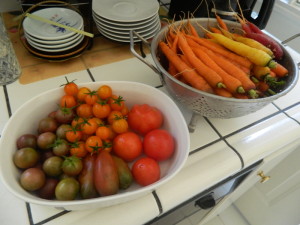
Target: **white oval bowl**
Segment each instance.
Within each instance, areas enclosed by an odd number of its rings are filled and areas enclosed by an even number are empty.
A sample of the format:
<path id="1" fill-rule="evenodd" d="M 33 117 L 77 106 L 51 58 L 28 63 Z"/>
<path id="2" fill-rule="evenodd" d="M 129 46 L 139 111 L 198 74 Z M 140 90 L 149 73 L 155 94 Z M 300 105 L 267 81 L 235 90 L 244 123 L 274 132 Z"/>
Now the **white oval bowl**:
<path id="1" fill-rule="evenodd" d="M 123 96 L 127 104 L 130 108 L 133 104 L 142 104 L 146 103 L 161 110 L 164 116 L 164 121 L 163 128 L 167 129 L 173 136 L 176 141 L 176 145 L 175 152 L 171 159 L 165 161 L 160 163 L 161 171 L 161 179 L 158 181 L 148 186 L 142 187 L 134 183 L 129 189 L 122 191 L 114 195 L 83 200 L 64 201 L 43 199 L 24 190 L 19 183 L 20 172 L 13 163 L 13 155 L 16 150 L 16 141 L 19 136 L 26 133 L 36 133 L 39 120 L 45 117 L 52 111 L 57 109 L 57 104 L 60 98 L 63 94 L 63 89 L 62 87 L 45 92 L 24 103 L 11 117 L 5 126 L 0 141 L 0 175 L 1 181 L 12 194 L 26 202 L 68 210 L 81 210 L 111 206 L 141 197 L 151 192 L 174 177 L 182 168 L 188 156 L 190 147 L 190 140 L 189 133 L 186 122 L 180 110 L 171 98 L 161 91 L 151 86 L 137 82 L 117 81 L 107 81 L 103 82 L 96 82 L 77 84 L 81 87 L 86 86 L 95 91 L 101 85 L 106 84 L 111 86 L 115 94 Z"/>

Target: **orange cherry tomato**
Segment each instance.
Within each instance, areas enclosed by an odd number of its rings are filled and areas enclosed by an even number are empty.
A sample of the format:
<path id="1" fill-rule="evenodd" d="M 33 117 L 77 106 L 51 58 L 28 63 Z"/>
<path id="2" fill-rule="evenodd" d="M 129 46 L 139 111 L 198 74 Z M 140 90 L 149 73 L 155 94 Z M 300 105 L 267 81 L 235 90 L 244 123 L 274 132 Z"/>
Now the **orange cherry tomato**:
<path id="1" fill-rule="evenodd" d="M 74 81 L 69 82 L 67 78 L 66 77 L 67 82 L 68 83 L 64 84 L 64 91 L 66 95 L 68 95 L 77 96 L 78 90 L 79 89 L 77 85 L 77 84 L 74 83 Z"/>
<path id="2" fill-rule="evenodd" d="M 119 117 L 122 117 L 122 113 L 119 111 L 114 110 L 112 111 L 111 111 L 107 118 L 107 122 L 110 124 L 112 124 L 115 119 Z"/>
<path id="3" fill-rule="evenodd" d="M 125 101 L 122 96 L 112 95 L 108 102 L 112 110 L 121 111 L 122 107 L 123 108 L 125 104 L 124 100 Z"/>
<path id="4" fill-rule="evenodd" d="M 66 139 L 70 142 L 75 143 L 73 142 L 79 141 L 81 140 L 83 133 L 82 135 L 82 131 L 78 130 L 75 129 L 77 128 L 73 128 L 73 129 L 66 132 Z"/>
<path id="5" fill-rule="evenodd" d="M 61 97 L 60 102 L 60 106 L 62 107 L 71 108 L 77 105 L 77 102 L 74 96 L 70 95 L 65 95 Z"/>
<path id="6" fill-rule="evenodd" d="M 70 153 L 70 155 L 73 155 L 77 157 L 82 158 L 86 156 L 88 152 L 87 151 L 85 148 L 85 143 L 82 141 L 77 141 L 79 142 L 75 142 L 71 144 Z"/>
<path id="7" fill-rule="evenodd" d="M 81 126 L 81 129 L 83 133 L 90 135 L 91 135 L 95 133 L 98 127 L 98 125 L 96 121 L 97 120 L 95 120 L 92 118 L 88 119 L 87 121 L 86 118 Z"/>
<path id="8" fill-rule="evenodd" d="M 118 134 L 123 133 L 129 130 L 127 129 L 129 128 L 127 120 L 121 117 L 118 118 L 113 121 L 112 126 L 113 131 L 117 133 Z"/>
<path id="9" fill-rule="evenodd" d="M 92 105 L 96 103 L 98 99 L 98 96 L 96 91 L 93 91 L 89 92 L 87 95 L 86 93 L 85 99 L 84 99 L 87 104 Z"/>
<path id="10" fill-rule="evenodd" d="M 81 129 L 81 125 L 83 124 L 84 120 L 82 117 L 77 117 L 73 119 L 71 123 L 71 126 L 76 128 Z"/>
<path id="11" fill-rule="evenodd" d="M 88 152 L 93 153 L 99 153 L 97 152 L 101 151 L 103 145 L 102 141 L 99 137 L 95 136 L 91 136 L 89 137 L 88 137 L 85 143 L 85 148 Z"/>
<path id="12" fill-rule="evenodd" d="M 103 126 L 99 126 L 96 130 L 96 136 L 97 136 L 103 140 L 110 139 L 111 135 L 111 128 L 101 125 Z"/>
<path id="13" fill-rule="evenodd" d="M 88 118 L 89 118 L 93 117 L 92 105 L 86 104 L 82 104 L 80 105 L 76 108 L 76 112 L 79 117 Z"/>
<path id="14" fill-rule="evenodd" d="M 98 102 L 94 104 L 92 108 L 93 115 L 98 118 L 103 119 L 107 117 L 108 117 L 109 113 L 111 112 L 111 108 L 110 107 L 107 103 L 103 102 Z"/>
<path id="15" fill-rule="evenodd" d="M 79 101 L 84 102 L 86 95 L 86 94 L 90 92 L 90 89 L 86 87 L 82 87 L 80 88 L 79 89 L 77 95 L 78 102 Z"/>
<path id="16" fill-rule="evenodd" d="M 97 91 L 98 96 L 102 99 L 104 100 L 110 98 L 112 95 L 112 88 L 110 86 L 106 85 L 103 85 L 99 87 Z"/>
<path id="17" fill-rule="evenodd" d="M 121 110 L 122 115 L 124 116 L 128 115 L 129 111 L 128 107 L 125 105 L 124 106 Z"/>

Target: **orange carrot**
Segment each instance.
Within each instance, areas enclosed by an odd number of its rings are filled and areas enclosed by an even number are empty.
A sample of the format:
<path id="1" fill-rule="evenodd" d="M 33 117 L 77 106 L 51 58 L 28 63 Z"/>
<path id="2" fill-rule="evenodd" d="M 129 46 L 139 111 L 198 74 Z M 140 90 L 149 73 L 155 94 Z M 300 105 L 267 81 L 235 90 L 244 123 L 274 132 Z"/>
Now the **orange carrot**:
<path id="1" fill-rule="evenodd" d="M 195 28 L 190 22 L 189 20 L 187 24 L 191 34 L 196 37 L 199 37 L 198 33 Z"/>
<path id="2" fill-rule="evenodd" d="M 266 67 L 254 65 L 252 69 L 252 74 L 259 80 L 263 80 L 264 78 L 265 77 L 270 74 L 270 68 L 268 67 Z"/>
<path id="3" fill-rule="evenodd" d="M 223 80 L 219 74 L 218 74 L 213 70 L 207 66 L 198 58 L 196 56 L 184 37 L 181 33 L 178 33 L 179 40 L 178 41 L 179 46 L 183 54 L 187 56 L 187 58 L 191 64 L 204 79 L 208 82 L 210 86 L 215 87 L 224 87 Z"/>
<path id="4" fill-rule="evenodd" d="M 229 74 L 234 77 L 241 81 L 243 88 L 247 91 L 251 90 L 256 88 L 255 84 L 251 80 L 246 73 L 232 63 L 228 60 L 215 53 L 208 49 L 206 52 L 219 66 Z"/>
<path id="5" fill-rule="evenodd" d="M 215 33 L 219 33 L 222 34 L 222 31 L 219 29 L 215 27 L 209 27 L 210 30 Z"/>
<path id="6" fill-rule="evenodd" d="M 228 28 L 224 21 L 222 20 L 220 16 L 216 15 L 215 14 L 218 23 L 221 28 L 228 31 Z"/>
<path id="7" fill-rule="evenodd" d="M 227 90 L 223 88 L 214 88 L 215 94 L 219 95 L 219 96 L 231 98 L 233 97 L 232 93 Z"/>
<path id="8" fill-rule="evenodd" d="M 252 62 L 248 59 L 244 57 L 238 55 L 229 51 L 222 46 L 216 43 L 210 41 L 204 38 L 197 38 L 192 36 L 188 36 L 189 38 L 193 40 L 199 44 L 204 46 L 212 50 L 213 51 L 218 53 L 222 55 L 231 60 L 235 61 L 244 66 L 247 68 L 251 68 L 252 66 Z"/>
<path id="9" fill-rule="evenodd" d="M 271 71 L 272 71 L 279 77 L 284 77 L 288 75 L 288 69 L 286 68 L 281 64 L 277 62 L 274 68 L 271 69 Z"/>
<path id="10" fill-rule="evenodd" d="M 236 92 L 240 93 L 244 93 L 245 91 L 242 86 L 242 84 L 238 79 L 234 77 L 229 74 L 224 70 L 212 59 L 211 59 L 205 51 L 205 48 L 201 47 L 197 47 L 199 48 L 193 48 L 193 50 L 196 56 L 202 60 L 205 64 L 216 72 L 222 77 L 223 81 L 223 82 L 227 88 L 231 93 L 236 93 Z"/>
<path id="11" fill-rule="evenodd" d="M 175 76 L 179 73 L 178 72 L 175 67 L 171 62 L 169 62 L 169 66 L 168 71 L 172 76 Z M 178 36 L 176 35 L 173 40 L 173 42 L 171 46 L 171 50 L 175 53 L 177 53 L 178 41 Z"/>
<path id="12" fill-rule="evenodd" d="M 211 93 L 213 93 L 213 90 L 208 83 L 191 68 L 186 65 L 180 58 L 177 54 L 172 51 L 164 42 L 159 42 L 159 46 L 163 53 L 171 63 L 175 65 L 176 69 L 180 72 L 186 81 L 193 87 L 199 90 Z"/>

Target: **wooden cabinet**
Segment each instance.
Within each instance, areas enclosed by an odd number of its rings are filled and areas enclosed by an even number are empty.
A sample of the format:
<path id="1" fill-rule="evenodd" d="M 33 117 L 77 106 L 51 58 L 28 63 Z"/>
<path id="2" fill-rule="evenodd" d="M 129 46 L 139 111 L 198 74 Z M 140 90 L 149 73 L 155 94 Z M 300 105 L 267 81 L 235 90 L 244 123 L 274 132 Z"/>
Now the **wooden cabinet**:
<path id="1" fill-rule="evenodd" d="M 299 224 L 300 222 L 299 210 L 300 206 L 300 148 L 299 143 L 288 146 L 276 152 L 265 158 L 258 168 L 251 173 L 238 187 L 234 192 L 227 196 L 215 207 L 211 211 L 201 222 L 199 225 L 204 224 L 223 211 L 229 206 L 233 204 L 239 213 L 242 214 L 249 224 L 254 225 L 266 225 Z"/>

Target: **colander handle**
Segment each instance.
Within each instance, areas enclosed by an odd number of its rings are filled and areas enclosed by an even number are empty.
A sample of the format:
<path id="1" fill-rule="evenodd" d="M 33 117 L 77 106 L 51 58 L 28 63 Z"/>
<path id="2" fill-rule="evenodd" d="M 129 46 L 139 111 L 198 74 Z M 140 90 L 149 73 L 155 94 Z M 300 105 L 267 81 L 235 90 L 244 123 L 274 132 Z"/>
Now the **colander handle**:
<path id="1" fill-rule="evenodd" d="M 138 37 L 142 42 L 150 48 L 150 43 L 142 37 L 136 32 L 134 30 L 130 30 L 130 50 L 133 54 L 135 56 L 144 63 L 150 67 L 153 71 L 161 76 L 160 72 L 159 71 L 156 67 L 146 60 L 139 54 L 135 51 L 134 46 L 134 36 Z"/>

